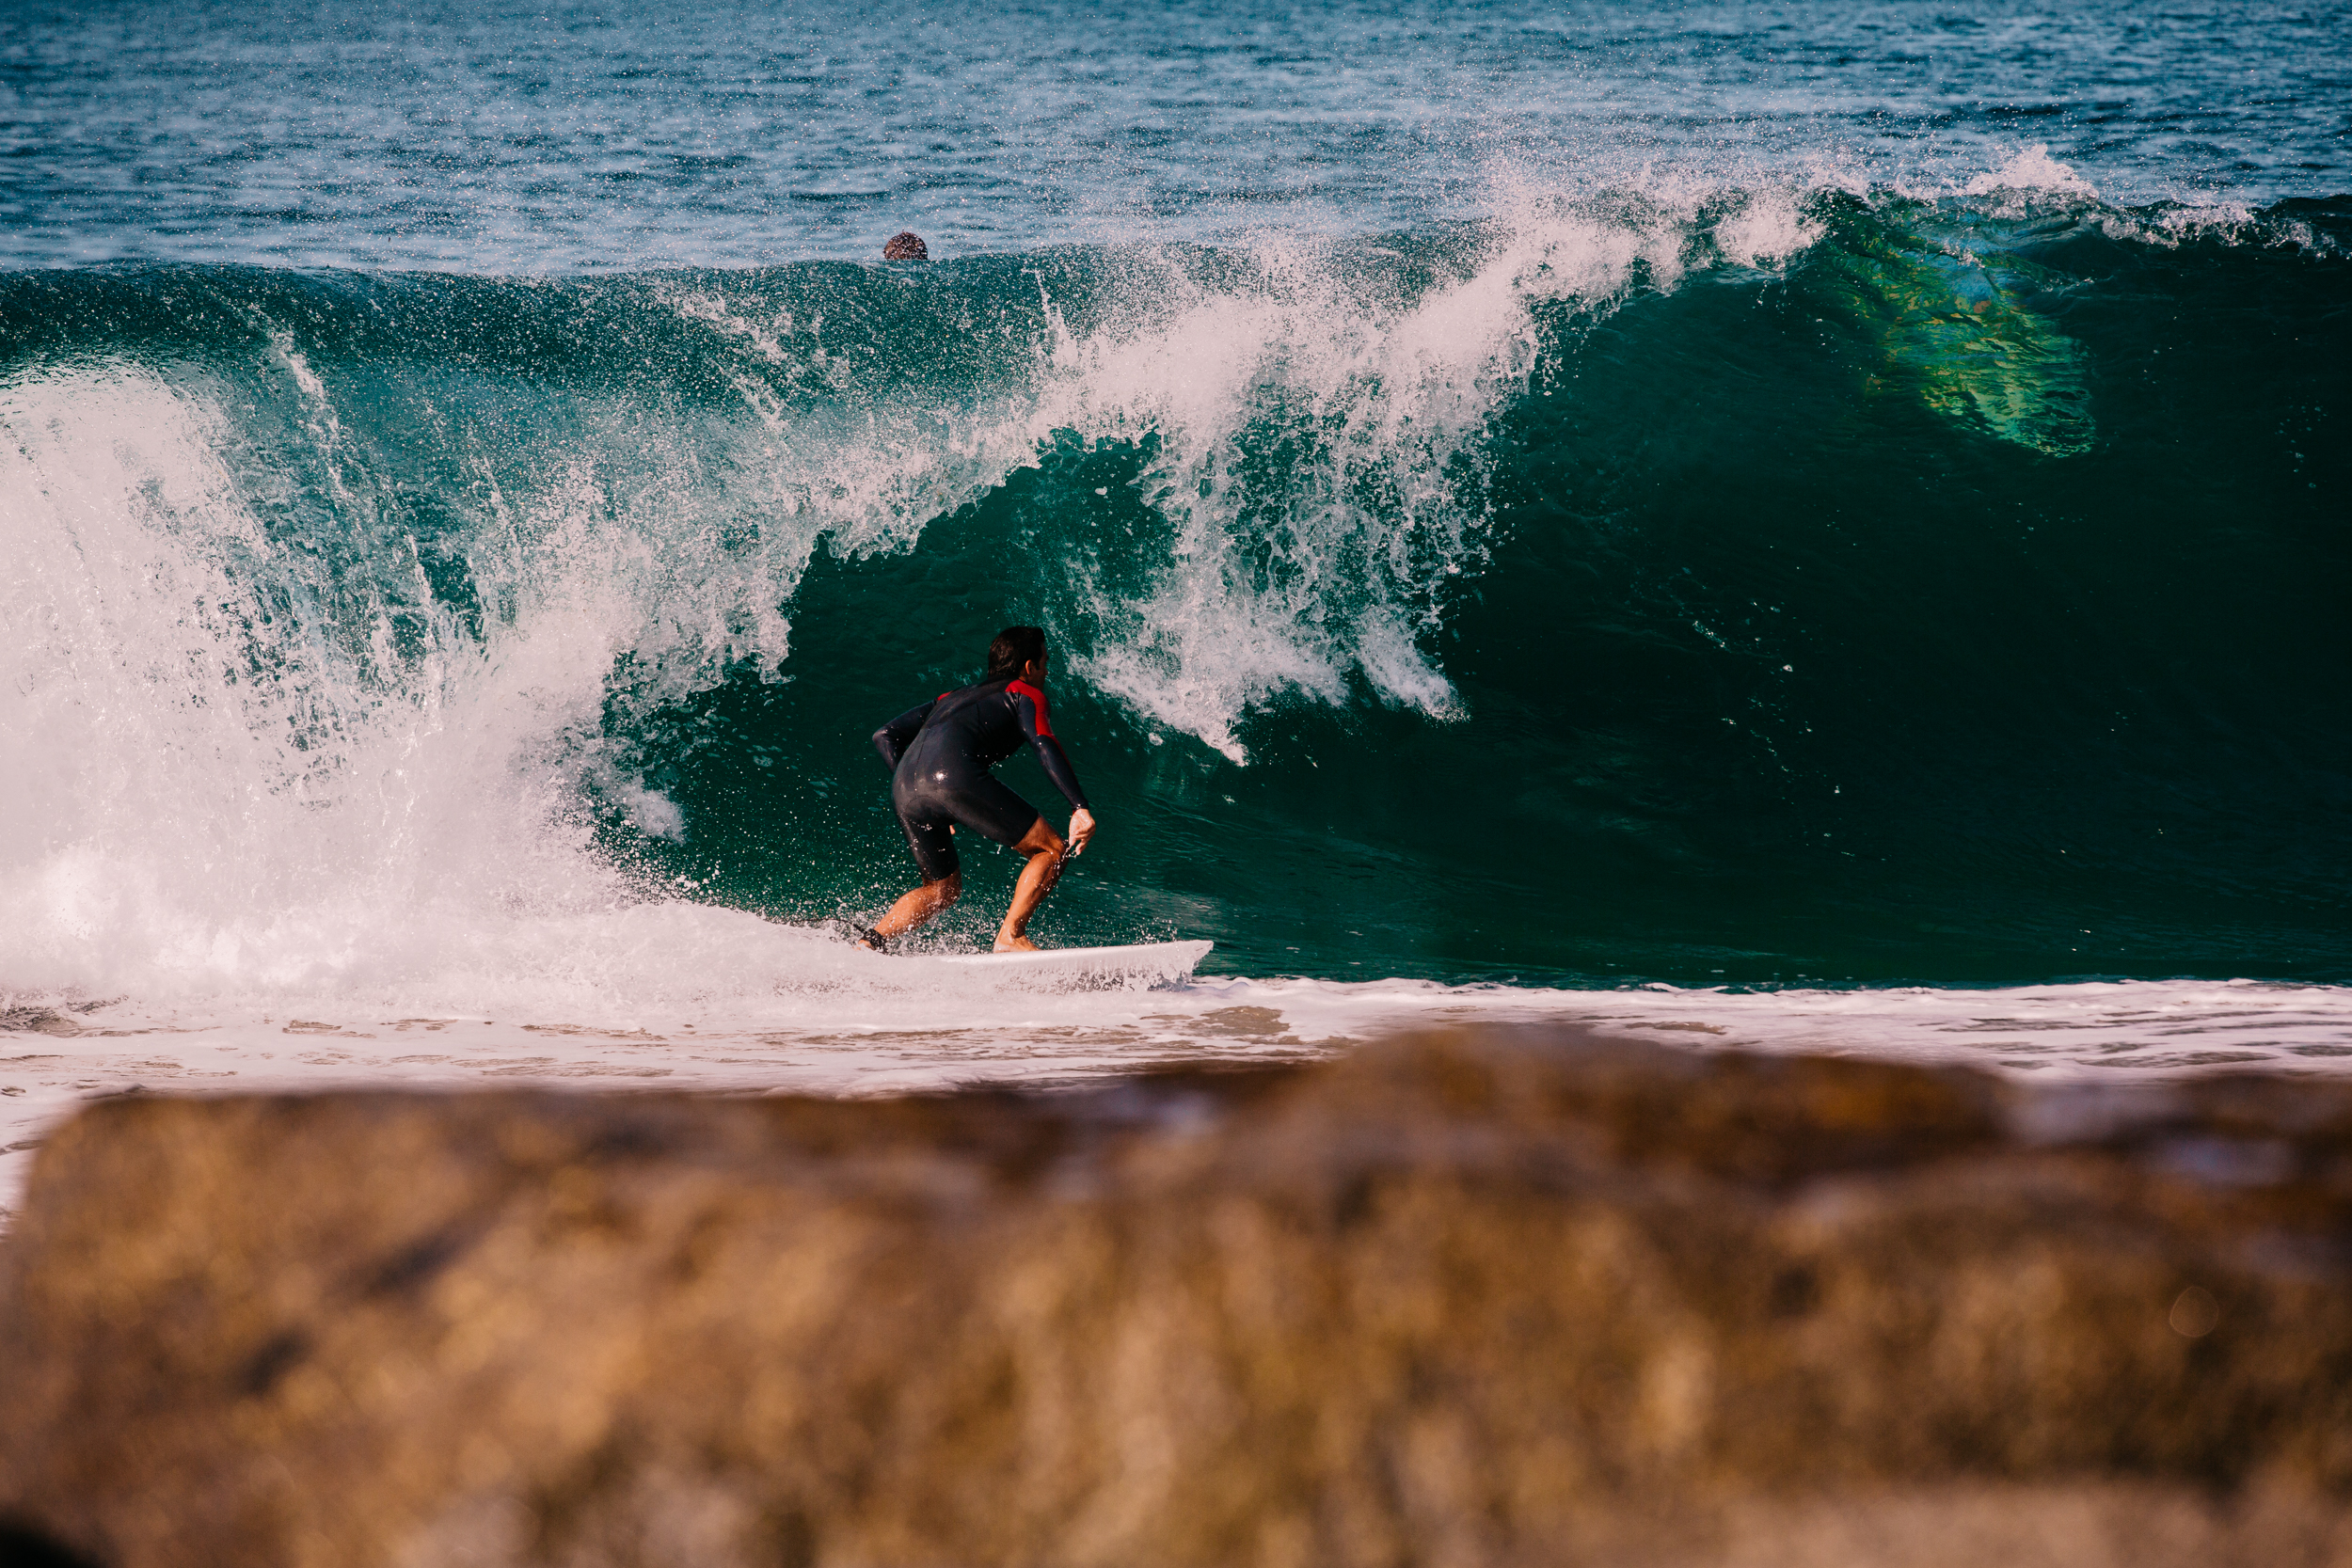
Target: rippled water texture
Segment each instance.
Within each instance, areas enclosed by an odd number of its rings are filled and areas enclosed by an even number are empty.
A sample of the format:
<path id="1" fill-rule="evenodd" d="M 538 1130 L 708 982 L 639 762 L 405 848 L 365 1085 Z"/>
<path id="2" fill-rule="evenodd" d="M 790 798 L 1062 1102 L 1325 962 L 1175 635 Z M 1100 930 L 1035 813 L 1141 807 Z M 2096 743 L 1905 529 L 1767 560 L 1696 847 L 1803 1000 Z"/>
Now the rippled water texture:
<path id="1" fill-rule="evenodd" d="M 45 263 L 135 258 L 537 273 L 870 255 L 897 227 L 920 228 L 943 255 L 1080 242 L 1226 238 L 1271 226 L 1362 234 L 1489 212 L 1499 191 L 1650 175 L 1716 182 L 1829 172 L 1863 183 L 1963 184 L 2037 145 L 2114 200 L 2265 201 L 2345 190 L 2352 9 L 2344 5 L 1809 5 L 1077 6 L 1001 7 L 640 5 L 554 8 L 502 21 L 465 5 L 18 4 L 0 23 L 0 260 Z"/>

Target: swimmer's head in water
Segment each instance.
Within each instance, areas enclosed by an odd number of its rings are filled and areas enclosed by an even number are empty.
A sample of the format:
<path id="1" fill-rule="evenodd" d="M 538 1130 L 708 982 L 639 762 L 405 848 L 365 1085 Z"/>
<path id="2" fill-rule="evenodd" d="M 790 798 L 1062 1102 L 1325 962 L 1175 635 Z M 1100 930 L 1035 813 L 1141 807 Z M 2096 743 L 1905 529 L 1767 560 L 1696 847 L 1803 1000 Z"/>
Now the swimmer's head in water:
<path id="1" fill-rule="evenodd" d="M 883 259 L 892 261 L 917 260 L 928 261 L 928 248 L 923 239 L 912 231 L 901 231 L 886 242 L 882 251 Z"/>
<path id="2" fill-rule="evenodd" d="M 985 681 L 1018 676 L 1033 662 L 1042 662 L 1046 649 L 1045 634 L 1041 628 L 1030 626 L 1014 626 L 1003 629 L 991 643 L 988 653 Z"/>

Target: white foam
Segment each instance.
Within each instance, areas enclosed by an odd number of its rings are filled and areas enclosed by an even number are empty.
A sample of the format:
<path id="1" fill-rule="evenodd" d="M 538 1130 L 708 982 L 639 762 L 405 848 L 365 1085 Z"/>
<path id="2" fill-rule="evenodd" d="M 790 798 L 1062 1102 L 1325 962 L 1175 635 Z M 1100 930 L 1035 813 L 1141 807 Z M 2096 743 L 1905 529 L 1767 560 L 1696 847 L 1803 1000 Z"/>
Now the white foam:
<path id="1" fill-rule="evenodd" d="M 1236 730 L 1250 713 L 1285 695 L 1340 705 L 1359 682 L 1381 700 L 1443 718 L 1455 708 L 1454 689 L 1423 646 L 1439 623 L 1452 582 L 1483 562 L 1489 546 L 1480 438 L 1502 403 L 1525 388 L 1538 353 L 1536 309 L 1553 299 L 1604 307 L 1639 275 L 1663 286 L 1677 277 L 1688 214 L 1661 211 L 1649 221 L 1597 217 L 1554 202 L 1529 201 L 1496 223 L 1488 247 L 1464 272 L 1407 300 L 1381 299 L 1348 282 L 1332 246 L 1290 241 L 1263 245 L 1246 284 L 1207 288 L 1173 270 L 1154 283 L 1170 303 L 1163 315 L 1063 345 L 1052 406 L 1072 427 L 1100 438 L 1156 431 L 1162 454 L 1141 483 L 1172 531 L 1166 562 L 1140 593 L 1093 582 L 1076 619 L 1093 652 L 1077 666 L 1089 681 L 1152 721 L 1193 735 L 1238 763 L 1248 759 Z M 1268 480 L 1255 445 L 1285 439 L 1279 471 Z"/>
<path id="2" fill-rule="evenodd" d="M 1725 258 L 1756 268 L 1781 267 L 1816 243 L 1825 231 L 1823 225 L 1803 214 L 1799 191 L 1768 188 L 1749 194 L 1736 212 L 1717 223 L 1714 235 Z"/>
<path id="3" fill-rule="evenodd" d="M 600 739 L 607 702 L 652 707 L 691 692 L 740 658 L 774 671 L 789 652 L 786 604 L 818 536 L 887 548 L 1035 451 L 1034 410 L 966 425 L 960 444 L 917 408 L 842 433 L 837 410 L 799 420 L 783 439 L 765 424 L 721 430 L 710 442 L 635 410 L 580 406 L 566 444 L 470 451 L 480 500 L 460 539 L 481 614 L 473 625 L 434 597 L 389 474 L 371 470 L 325 380 L 282 333 L 271 332 L 278 404 L 239 389 L 237 419 L 204 373 L 97 360 L 24 365 L 0 391 L 0 539 L 12 577 L 0 607 L 0 740 L 18 766 L 0 771 L 0 991 L 176 1000 L 331 995 L 399 980 L 409 996 L 446 1003 L 475 990 L 489 955 L 506 954 L 516 984 L 546 973 L 535 956 L 563 923 L 628 909 L 644 895 L 593 852 L 592 801 L 602 800 L 650 838 L 677 838 L 687 827 L 676 804 L 623 768 Z M 755 541 L 723 545 L 721 525 L 756 518 Z"/>
<path id="4" fill-rule="evenodd" d="M 2067 165 L 2052 157 L 2046 145 L 2038 143 L 2016 151 L 1997 168 L 1973 176 L 1962 188 L 1964 195 L 1992 196 L 2011 192 L 2030 192 L 2074 197 L 2096 197 L 2096 188 Z"/>
<path id="5" fill-rule="evenodd" d="M 980 969 L 882 958 L 819 935 L 723 911 L 671 904 L 516 927 L 506 944 L 476 955 L 474 1009 L 415 1006 L 397 964 L 363 983 L 265 1008 L 133 1004 L 11 1011 L 0 1038 L 0 1211 L 12 1206 L 38 1139 L 85 1101 L 124 1092 L 253 1093 L 383 1086 L 453 1090 L 532 1084 L 574 1089 L 879 1095 L 980 1085 L 1061 1086 L 1154 1065 L 1314 1060 L 1396 1030 L 1471 1022 L 1566 1023 L 1691 1049 L 1812 1052 L 1985 1068 L 2043 1082 L 2127 1083 L 2214 1070 L 2352 1071 L 2352 988 L 2191 981 L 2091 983 L 1984 990 L 1900 989 L 1753 993 L 1662 987 L 1570 990 L 1391 980 L 1355 985 L 1305 980 L 1204 979 L 1171 988 L 1067 994 L 1033 991 Z M 457 995 L 445 976 L 433 996 Z"/>

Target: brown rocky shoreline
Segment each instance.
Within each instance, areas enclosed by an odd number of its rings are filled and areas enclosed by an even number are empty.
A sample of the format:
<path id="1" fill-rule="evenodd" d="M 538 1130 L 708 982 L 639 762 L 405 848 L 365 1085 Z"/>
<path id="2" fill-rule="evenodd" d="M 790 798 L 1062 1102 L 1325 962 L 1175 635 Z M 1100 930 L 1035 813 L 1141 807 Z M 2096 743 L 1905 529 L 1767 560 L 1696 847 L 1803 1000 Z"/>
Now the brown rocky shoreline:
<path id="1" fill-rule="evenodd" d="M 1198 1564 L 2352 1564 L 2352 1085 L 2248 1076 L 2074 1092 L 1868 1061 L 1689 1053 L 1569 1033 L 1492 1031 L 1395 1041 L 1325 1067 L 1151 1076 L 1084 1094 L 844 1101 L 537 1094 L 111 1101 L 87 1110 L 44 1147 L 0 1266 L 0 1515 L 103 1568 L 199 1565 Z"/>

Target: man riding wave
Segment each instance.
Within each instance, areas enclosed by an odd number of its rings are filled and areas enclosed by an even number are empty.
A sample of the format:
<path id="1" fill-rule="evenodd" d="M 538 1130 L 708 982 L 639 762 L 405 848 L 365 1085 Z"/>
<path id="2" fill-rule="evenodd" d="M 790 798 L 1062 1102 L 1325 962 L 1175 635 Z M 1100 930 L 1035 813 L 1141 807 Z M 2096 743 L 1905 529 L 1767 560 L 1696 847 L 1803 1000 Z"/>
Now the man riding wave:
<path id="1" fill-rule="evenodd" d="M 1028 858 L 993 945 L 996 952 L 1037 950 L 1025 932 L 1029 917 L 1057 879 L 1063 858 L 1080 853 L 1097 826 L 1067 755 L 1052 732 L 1044 689 L 1048 660 L 1044 631 L 1036 626 L 1010 626 L 999 633 L 990 646 L 983 680 L 908 710 L 872 734 L 875 746 L 893 770 L 893 802 L 921 873 L 922 884 L 904 895 L 859 940 L 875 950 L 946 910 L 961 894 L 960 862 L 951 835 L 957 824 L 1014 848 Z M 1033 751 L 1045 773 L 1073 807 L 1067 843 L 1026 800 L 989 772 L 1025 744 Z"/>

